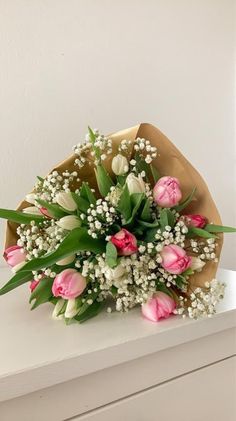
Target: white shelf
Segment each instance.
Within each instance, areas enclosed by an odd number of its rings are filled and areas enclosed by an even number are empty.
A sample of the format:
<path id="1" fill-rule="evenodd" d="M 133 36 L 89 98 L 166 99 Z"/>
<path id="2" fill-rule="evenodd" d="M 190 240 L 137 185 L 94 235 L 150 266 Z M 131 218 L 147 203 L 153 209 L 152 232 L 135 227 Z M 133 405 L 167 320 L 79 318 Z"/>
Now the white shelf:
<path id="1" fill-rule="evenodd" d="M 61 322 L 51 320 L 52 305 L 46 304 L 31 312 L 28 303 L 29 292 L 27 284 L 0 298 L 0 357 L 0 401 L 4 401 L 64 382 L 119 364 L 204 337 L 236 326 L 236 272 L 222 269 L 218 271 L 218 279 L 227 282 L 225 298 L 219 306 L 217 315 L 210 319 L 204 319 L 196 321 L 175 316 L 159 323 L 152 323 L 142 318 L 139 309 L 123 314 L 114 313 L 110 314 L 104 313 L 82 325 L 77 324 L 66 326 Z M 0 269 L 1 284 L 5 283 L 10 276 L 9 269 Z"/>

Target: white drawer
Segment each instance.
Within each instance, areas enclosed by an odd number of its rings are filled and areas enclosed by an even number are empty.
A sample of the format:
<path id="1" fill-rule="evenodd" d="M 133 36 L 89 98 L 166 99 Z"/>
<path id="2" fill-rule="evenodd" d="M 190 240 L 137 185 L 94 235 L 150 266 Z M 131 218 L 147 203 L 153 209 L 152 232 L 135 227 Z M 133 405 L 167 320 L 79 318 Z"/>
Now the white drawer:
<path id="1" fill-rule="evenodd" d="M 93 411 L 89 414 L 80 416 L 73 418 L 74 421 L 119 421 L 123 419 L 129 421 L 168 421 L 172 420 L 181 421 L 198 421 L 202 420 L 227 421 L 235 421 L 236 417 L 236 356 L 180 377 L 127 398 L 106 406 L 101 409 Z"/>

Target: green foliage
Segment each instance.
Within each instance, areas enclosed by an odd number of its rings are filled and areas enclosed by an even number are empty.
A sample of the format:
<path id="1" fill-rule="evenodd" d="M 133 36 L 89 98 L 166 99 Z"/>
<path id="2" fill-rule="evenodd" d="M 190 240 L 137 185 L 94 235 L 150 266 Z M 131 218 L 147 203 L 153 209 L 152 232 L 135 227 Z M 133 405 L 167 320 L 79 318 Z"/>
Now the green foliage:
<path id="1" fill-rule="evenodd" d="M 77 207 L 79 212 L 86 213 L 90 205 L 90 203 L 82 197 L 79 195 L 73 192 L 71 192 L 73 198 L 76 203 Z"/>
<path id="2" fill-rule="evenodd" d="M 0 218 L 6 219 L 19 224 L 29 224 L 31 221 L 35 221 L 36 224 L 41 222 L 45 219 L 44 216 L 25 213 L 21 212 L 23 211 L 19 211 L 4 209 L 0 209 Z"/>
<path id="3" fill-rule="evenodd" d="M 34 301 L 33 306 L 32 304 L 31 310 L 35 309 L 35 308 L 44 303 L 50 301 L 50 300 L 52 296 L 52 289 L 53 279 L 49 278 L 43 278 L 36 287 L 33 291 L 30 296 L 29 302 L 30 302 Z"/>
<path id="4" fill-rule="evenodd" d="M 131 202 L 131 206 L 132 210 L 130 218 L 127 220 L 126 221 L 126 225 L 132 224 L 138 212 L 145 197 L 144 193 L 134 193 L 130 195 Z"/>
<path id="5" fill-rule="evenodd" d="M 158 181 L 161 176 L 160 175 L 156 167 L 152 164 L 150 164 L 150 167 L 152 175 L 154 182 L 155 184 Z"/>
<path id="6" fill-rule="evenodd" d="M 178 212 L 182 211 L 193 199 L 196 191 L 196 186 L 189 195 L 183 202 L 178 205 L 173 208 Z"/>
<path id="7" fill-rule="evenodd" d="M 106 247 L 106 255 L 105 260 L 107 265 L 112 268 L 116 266 L 117 264 L 117 250 L 115 246 L 112 242 L 108 241 Z"/>
<path id="8" fill-rule="evenodd" d="M 94 301 L 93 304 L 89 305 L 82 313 L 80 313 L 73 318 L 80 323 L 82 323 L 91 318 L 94 317 L 100 313 L 104 306 L 104 304 L 105 303 L 101 302 Z"/>
<path id="9" fill-rule="evenodd" d="M 32 274 L 28 272 L 22 271 L 21 272 L 17 272 L 0 290 L 0 295 L 3 295 L 14 289 L 19 286 L 27 282 L 32 280 Z"/>
<path id="10" fill-rule="evenodd" d="M 124 218 L 127 221 L 131 216 L 132 209 L 131 208 L 131 201 L 129 191 L 126 183 L 123 189 L 123 191 L 120 197 L 117 209 L 119 209 L 118 210 Z"/>
<path id="11" fill-rule="evenodd" d="M 147 199 L 145 202 L 143 209 L 141 213 L 140 218 L 143 221 L 150 222 L 151 220 L 151 208 L 150 201 Z"/>
<path id="12" fill-rule="evenodd" d="M 209 238 L 217 238 L 217 236 L 212 233 L 209 232 L 204 229 L 199 228 L 195 227 L 189 227 L 187 237 L 192 237 L 196 236 L 208 239 Z"/>
<path id="13" fill-rule="evenodd" d="M 113 185 L 113 182 L 110 176 L 105 169 L 102 164 L 98 164 L 95 170 L 98 188 L 101 195 L 101 196 L 105 197 L 110 191 L 110 189 Z"/>
<path id="14" fill-rule="evenodd" d="M 80 191 L 80 197 L 84 199 L 90 203 L 88 204 L 95 204 L 96 202 L 96 198 L 94 194 L 89 186 L 86 182 L 83 182 Z"/>
<path id="15" fill-rule="evenodd" d="M 236 228 L 227 226 L 216 225 L 212 224 L 207 224 L 204 228 L 204 230 L 210 233 L 231 233 L 236 232 Z"/>
<path id="16" fill-rule="evenodd" d="M 165 209 L 161 209 L 160 214 L 160 224 L 162 231 L 164 231 L 166 226 L 170 226 L 172 229 L 174 225 L 176 221 L 176 220 L 175 216 L 171 210 L 167 208 L 163 208 Z"/>

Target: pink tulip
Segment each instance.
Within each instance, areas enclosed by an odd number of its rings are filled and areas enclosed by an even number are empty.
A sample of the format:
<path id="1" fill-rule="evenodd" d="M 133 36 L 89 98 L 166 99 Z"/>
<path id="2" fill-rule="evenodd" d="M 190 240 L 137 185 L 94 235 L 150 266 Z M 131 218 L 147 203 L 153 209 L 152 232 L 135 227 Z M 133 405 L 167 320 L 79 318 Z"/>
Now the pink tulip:
<path id="1" fill-rule="evenodd" d="M 75 269 L 65 269 L 59 274 L 55 277 L 52 287 L 52 291 L 54 296 L 57 297 L 59 296 L 65 299 L 72 299 L 77 297 L 82 294 L 82 293 L 86 287 L 86 279 Z"/>
<path id="2" fill-rule="evenodd" d="M 160 254 L 161 254 L 162 260 L 161 264 L 164 269 L 168 272 L 172 274 L 180 274 L 186 270 L 191 266 L 191 261 L 192 261 L 191 257 L 187 255 L 185 250 L 182 248 L 176 245 L 171 244 L 173 245 L 170 245 L 164 246 Z"/>
<path id="3" fill-rule="evenodd" d="M 136 237 L 131 233 L 125 229 L 121 229 L 120 231 L 111 237 L 111 241 L 116 247 L 119 255 L 127 256 L 132 254 L 136 252 L 138 250 Z"/>
<path id="4" fill-rule="evenodd" d="M 174 300 L 168 295 L 160 291 L 158 291 L 148 302 L 142 305 L 142 313 L 144 317 L 154 322 L 156 322 L 163 318 L 167 318 L 172 314 L 176 307 L 176 304 Z"/>
<path id="5" fill-rule="evenodd" d="M 32 293 L 39 283 L 41 281 L 37 280 L 32 280 L 30 283 L 29 288 L 30 286 L 31 293 Z"/>
<path id="6" fill-rule="evenodd" d="M 4 257 L 7 262 L 9 266 L 13 267 L 25 261 L 26 257 L 26 255 L 24 251 L 23 253 L 23 248 L 19 246 L 15 245 L 7 248 L 4 253 Z"/>
<path id="7" fill-rule="evenodd" d="M 199 228 L 203 228 L 207 223 L 207 218 L 204 216 L 197 214 L 187 214 L 189 215 L 184 215 L 180 218 L 184 220 L 184 221 L 187 226 L 191 226 Z"/>
<path id="8" fill-rule="evenodd" d="M 179 180 L 176 178 L 168 176 L 167 176 L 160 178 L 156 184 L 155 185 L 153 190 L 153 194 L 155 202 L 160 206 L 164 208 L 170 208 L 178 204 L 180 201 L 182 197 L 182 193 L 181 193 Z"/>

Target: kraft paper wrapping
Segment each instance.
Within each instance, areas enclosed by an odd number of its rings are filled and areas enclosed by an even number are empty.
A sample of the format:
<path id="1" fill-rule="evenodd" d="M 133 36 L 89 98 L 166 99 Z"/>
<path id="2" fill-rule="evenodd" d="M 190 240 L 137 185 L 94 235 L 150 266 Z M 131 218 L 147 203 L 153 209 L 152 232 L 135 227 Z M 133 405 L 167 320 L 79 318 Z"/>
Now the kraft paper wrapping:
<path id="1" fill-rule="evenodd" d="M 121 140 L 125 139 L 133 141 L 138 137 L 144 138 L 150 140 L 151 144 L 157 147 L 159 155 L 154 162 L 154 164 L 162 176 L 167 175 L 179 178 L 184 199 L 192 191 L 193 187 L 197 187 L 195 198 L 189 206 L 185 208 L 184 213 L 201 214 L 206 216 L 209 222 L 216 224 L 221 224 L 221 219 L 218 211 L 205 182 L 201 176 L 185 157 L 181 153 L 167 137 L 151 124 L 144 123 L 109 135 L 113 142 L 113 150 L 115 154 Z M 78 170 L 74 165 L 75 155 L 73 154 L 50 171 L 56 170 L 61 173 L 65 170 L 72 171 L 76 169 L 81 180 L 88 181 L 91 187 L 96 188 L 96 181 L 93 166 L 85 165 L 82 169 Z M 218 264 L 211 261 L 206 263 L 201 273 L 195 273 L 191 278 L 191 286 L 204 286 L 206 281 L 211 281 L 215 276 Z M 16 244 L 17 238 L 16 230 L 17 224 L 8 221 L 6 235 L 6 247 Z M 220 236 L 216 253 L 217 257 L 219 258 L 224 236 Z M 26 201 L 22 201 L 17 209 L 20 210 L 30 205 Z M 111 162 L 112 156 L 104 164 L 111 174 Z"/>

